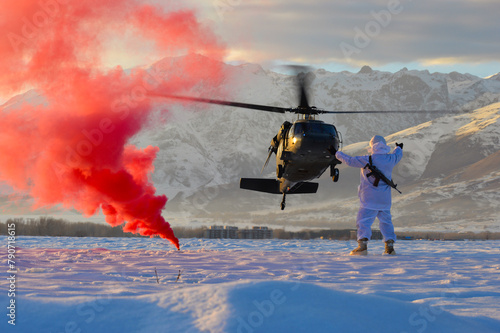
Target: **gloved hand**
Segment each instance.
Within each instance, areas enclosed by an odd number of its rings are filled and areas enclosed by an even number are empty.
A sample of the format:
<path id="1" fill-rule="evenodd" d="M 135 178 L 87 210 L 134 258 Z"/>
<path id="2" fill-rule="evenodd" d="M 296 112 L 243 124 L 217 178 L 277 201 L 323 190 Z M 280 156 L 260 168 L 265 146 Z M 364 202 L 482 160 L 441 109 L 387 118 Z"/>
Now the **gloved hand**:
<path id="1" fill-rule="evenodd" d="M 401 148 L 402 150 L 403 148 L 403 143 L 397 143 L 396 141 L 396 146 Z"/>

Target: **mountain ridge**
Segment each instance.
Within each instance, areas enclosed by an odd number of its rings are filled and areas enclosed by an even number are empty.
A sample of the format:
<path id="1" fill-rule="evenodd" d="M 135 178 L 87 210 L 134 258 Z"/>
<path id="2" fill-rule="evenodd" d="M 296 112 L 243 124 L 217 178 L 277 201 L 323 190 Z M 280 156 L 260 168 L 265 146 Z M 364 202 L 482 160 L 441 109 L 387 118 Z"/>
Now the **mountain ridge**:
<path id="1" fill-rule="evenodd" d="M 406 196 L 395 197 L 394 214 L 397 219 L 411 215 L 400 227 L 418 227 L 418 208 L 432 207 L 433 203 L 425 199 L 426 195 L 439 198 L 441 194 L 454 192 L 461 181 L 498 190 L 496 183 L 491 178 L 491 169 L 498 157 L 498 108 L 494 103 L 500 101 L 500 84 L 495 75 L 485 78 L 454 72 L 447 74 L 403 69 L 395 73 L 378 71 L 365 66 L 357 73 L 346 72 L 332 73 L 319 68 L 306 74 L 311 80 L 311 104 L 327 110 L 408 110 L 401 114 L 365 115 L 324 115 L 320 119 L 333 124 L 342 132 L 347 153 L 366 153 L 367 139 L 376 134 L 386 136 L 389 142 L 405 140 L 405 157 L 394 175 Z M 240 190 L 237 185 L 240 177 L 258 177 L 271 139 L 285 120 L 292 121 L 292 116 L 220 106 L 210 106 L 195 104 L 176 104 L 171 101 L 157 100 L 157 109 L 169 109 L 168 122 L 146 129 L 131 141 L 140 147 L 155 145 L 160 148 L 152 177 L 158 193 L 165 194 L 170 198 L 163 215 L 175 223 L 186 225 L 192 223 L 263 224 L 311 227 L 352 227 L 357 207 L 356 187 L 359 182 L 359 170 L 341 168 L 341 182 L 334 184 L 325 176 L 319 179 L 320 189 L 317 195 L 291 196 L 286 212 L 278 212 L 279 197 Z M 225 64 L 226 78 L 221 87 L 209 87 L 214 95 L 198 97 L 223 98 L 235 101 L 294 108 L 298 103 L 294 77 L 266 70 L 259 65 L 249 64 L 235 66 Z M 489 197 L 466 195 L 460 192 L 464 202 L 477 200 L 477 205 L 488 207 L 488 212 L 480 212 L 481 227 L 492 227 L 497 221 Z M 32 90 L 25 96 L 16 96 L 2 106 L 3 112 L 15 110 L 22 103 L 33 101 L 41 103 Z M 425 227 L 438 228 L 442 222 L 438 215 L 426 218 Z M 444 113 L 410 113 L 414 110 L 451 110 L 457 113 Z M 274 168 L 269 165 L 262 177 L 274 178 Z M 454 202 L 443 198 L 444 205 L 449 210 L 455 210 Z M 461 214 L 451 215 L 443 213 L 447 224 L 452 217 L 459 219 Z M 500 202 L 494 194 L 488 190 L 494 204 Z M 452 169 L 447 163 L 454 160 L 458 161 Z M 482 170 L 477 178 L 472 177 L 476 170 Z M 439 191 L 431 190 L 438 183 Z M 206 61 L 202 56 L 197 61 Z M 185 93 L 196 95 L 196 91 Z M 476 111 L 485 106 L 486 110 Z M 172 62 L 176 59 L 163 59 Z"/>

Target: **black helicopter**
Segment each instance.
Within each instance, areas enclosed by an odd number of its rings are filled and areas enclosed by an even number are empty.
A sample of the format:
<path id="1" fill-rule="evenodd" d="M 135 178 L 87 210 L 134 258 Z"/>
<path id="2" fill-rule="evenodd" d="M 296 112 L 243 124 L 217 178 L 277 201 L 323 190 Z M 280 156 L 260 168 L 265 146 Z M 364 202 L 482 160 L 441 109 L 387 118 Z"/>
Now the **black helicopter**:
<path id="1" fill-rule="evenodd" d="M 277 135 L 272 139 L 269 149 L 269 153 L 262 170 L 266 167 L 272 154 L 276 154 L 276 179 L 248 178 L 240 178 L 240 188 L 250 190 L 282 195 L 281 210 L 285 208 L 286 194 L 295 194 L 316 193 L 320 184 L 309 181 L 319 177 L 329 168 L 333 182 L 337 182 L 339 178 L 339 170 L 335 167 L 342 162 L 335 158 L 335 154 L 342 144 L 341 134 L 334 125 L 315 119 L 318 114 L 395 113 L 403 111 L 325 111 L 309 105 L 308 94 L 310 83 L 307 79 L 307 75 L 300 71 L 307 68 L 300 66 L 289 66 L 296 71 L 299 91 L 299 106 L 292 108 L 287 108 L 202 98 L 171 95 L 163 95 L 162 97 L 191 101 L 230 106 L 279 113 L 289 112 L 298 114 L 297 120 L 292 123 L 287 121 L 283 123 Z"/>

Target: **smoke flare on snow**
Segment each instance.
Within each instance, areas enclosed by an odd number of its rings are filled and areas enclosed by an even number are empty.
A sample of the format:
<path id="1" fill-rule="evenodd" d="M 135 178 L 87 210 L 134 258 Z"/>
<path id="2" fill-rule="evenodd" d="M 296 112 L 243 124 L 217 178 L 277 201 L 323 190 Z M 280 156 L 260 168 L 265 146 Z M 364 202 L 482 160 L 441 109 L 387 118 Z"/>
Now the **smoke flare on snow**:
<path id="1" fill-rule="evenodd" d="M 169 240 L 179 249 L 179 243 L 172 230 L 160 213 L 168 200 L 165 195 L 155 195 L 156 190 L 149 178 L 158 148 L 150 146 L 142 150 L 127 143 L 146 123 L 153 109 L 152 101 L 147 97 L 149 93 L 185 91 L 194 87 L 217 85 L 222 78 L 222 69 L 217 61 L 204 61 L 192 54 L 201 53 L 212 59 L 221 60 L 224 54 L 224 48 L 211 31 L 198 22 L 193 12 L 185 10 L 169 12 L 131 0 L 94 0 L 78 1 L 56 0 L 27 0 L 4 2 L 0 19 L 0 73 L 0 93 L 5 94 L 34 87 L 48 102 L 37 106 L 24 104 L 16 110 L 0 110 L 0 181 L 6 182 L 17 190 L 27 192 L 34 198 L 37 207 L 61 204 L 66 208 L 74 208 L 86 215 L 92 215 L 102 209 L 108 223 L 115 227 L 124 223 L 124 230 L 150 236 L 157 235 Z M 110 37 L 120 38 L 120 34 L 134 34 L 135 38 L 151 42 L 158 53 L 168 55 L 191 54 L 174 62 L 163 61 L 150 70 L 136 69 L 127 74 L 119 67 L 107 71 L 99 69 Z"/>

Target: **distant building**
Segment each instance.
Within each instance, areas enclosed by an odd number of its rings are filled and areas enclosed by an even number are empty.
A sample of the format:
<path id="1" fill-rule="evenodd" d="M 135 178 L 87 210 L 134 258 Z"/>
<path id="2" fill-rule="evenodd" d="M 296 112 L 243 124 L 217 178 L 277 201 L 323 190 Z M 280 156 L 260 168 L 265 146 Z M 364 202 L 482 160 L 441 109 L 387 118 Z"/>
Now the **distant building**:
<path id="1" fill-rule="evenodd" d="M 216 239 L 269 239 L 273 238 L 273 230 L 266 227 L 254 227 L 251 229 L 245 229 L 239 230 L 238 227 L 230 226 L 218 226 L 214 225 L 205 230 L 204 235 L 205 238 Z"/>
<path id="2" fill-rule="evenodd" d="M 205 230 L 205 238 L 217 239 L 226 238 L 233 239 L 237 239 L 238 237 L 238 227 L 230 226 L 212 226 Z"/>
<path id="3" fill-rule="evenodd" d="M 258 227 L 256 226 L 251 229 L 244 229 L 239 231 L 239 238 L 242 239 L 269 239 L 273 238 L 273 230 L 268 228 L 269 227 Z"/>

